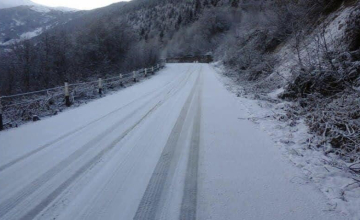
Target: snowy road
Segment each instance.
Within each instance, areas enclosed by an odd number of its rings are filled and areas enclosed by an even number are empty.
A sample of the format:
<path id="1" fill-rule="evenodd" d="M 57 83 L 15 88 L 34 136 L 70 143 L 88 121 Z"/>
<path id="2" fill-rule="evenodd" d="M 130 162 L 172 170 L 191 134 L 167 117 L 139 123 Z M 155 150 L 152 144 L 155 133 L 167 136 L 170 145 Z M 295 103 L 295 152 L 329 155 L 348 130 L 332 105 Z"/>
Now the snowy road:
<path id="1" fill-rule="evenodd" d="M 300 171 L 285 159 L 266 134 L 249 121 L 239 119 L 249 116 L 242 103 L 232 94 L 227 91 L 210 65 L 202 64 L 170 64 L 156 76 L 111 95 L 44 120 L 0 133 L 0 219 L 137 219 L 191 220 L 196 219 L 233 220 L 290 219 L 314 219 L 319 220 L 346 219 L 337 213 L 325 211 L 327 202 L 321 193 L 312 185 L 299 185 L 291 181 L 294 177 L 301 176 Z"/>

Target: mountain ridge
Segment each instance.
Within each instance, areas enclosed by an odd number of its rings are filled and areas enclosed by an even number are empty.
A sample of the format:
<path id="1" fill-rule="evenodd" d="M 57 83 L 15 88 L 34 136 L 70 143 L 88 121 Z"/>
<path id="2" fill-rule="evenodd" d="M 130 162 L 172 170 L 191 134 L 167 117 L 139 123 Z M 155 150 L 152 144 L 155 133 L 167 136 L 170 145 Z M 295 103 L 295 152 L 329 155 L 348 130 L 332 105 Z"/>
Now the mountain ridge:
<path id="1" fill-rule="evenodd" d="M 31 3 L 25 5 L 3 8 L 0 9 L 0 46 L 9 46 L 14 43 L 24 40 L 30 39 L 39 35 L 45 31 L 54 28 L 55 26 L 63 24 L 71 20 L 83 12 L 76 13 L 78 12 L 71 9 L 61 9 L 49 7 L 41 5 L 35 3 L 31 4 L 33 2 L 27 1 L 22 3 L 30 2 Z"/>
<path id="2" fill-rule="evenodd" d="M 0 9 L 6 8 L 10 8 L 14 7 L 27 5 L 30 6 L 30 5 L 33 6 L 37 6 L 40 4 L 35 3 L 30 0 L 4 0 L 0 1 Z"/>

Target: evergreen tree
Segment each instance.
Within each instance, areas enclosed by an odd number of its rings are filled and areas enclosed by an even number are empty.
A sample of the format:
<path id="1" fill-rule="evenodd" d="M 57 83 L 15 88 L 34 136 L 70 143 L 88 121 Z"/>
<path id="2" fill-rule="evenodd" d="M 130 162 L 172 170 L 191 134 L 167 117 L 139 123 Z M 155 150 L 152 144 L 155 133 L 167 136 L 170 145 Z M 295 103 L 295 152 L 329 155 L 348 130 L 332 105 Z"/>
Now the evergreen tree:
<path id="1" fill-rule="evenodd" d="M 182 21 L 182 17 L 183 16 L 179 15 L 177 21 L 176 26 L 177 30 L 181 25 Z"/>
<path id="2" fill-rule="evenodd" d="M 201 13 L 200 12 L 202 7 L 201 2 L 200 0 L 196 0 L 195 5 L 195 14 Z"/>
<path id="3" fill-rule="evenodd" d="M 208 8 L 210 5 L 210 4 L 208 0 L 204 0 L 203 6 L 204 8 Z"/>
<path id="4" fill-rule="evenodd" d="M 216 7 L 219 1 L 220 0 L 211 0 L 211 4 L 215 7 Z"/>
<path id="5" fill-rule="evenodd" d="M 240 7 L 239 6 L 239 0 L 231 0 L 231 7 L 236 8 Z"/>
<path id="6" fill-rule="evenodd" d="M 161 43 L 162 41 L 163 43 L 164 32 L 163 28 L 160 32 L 159 38 Z"/>

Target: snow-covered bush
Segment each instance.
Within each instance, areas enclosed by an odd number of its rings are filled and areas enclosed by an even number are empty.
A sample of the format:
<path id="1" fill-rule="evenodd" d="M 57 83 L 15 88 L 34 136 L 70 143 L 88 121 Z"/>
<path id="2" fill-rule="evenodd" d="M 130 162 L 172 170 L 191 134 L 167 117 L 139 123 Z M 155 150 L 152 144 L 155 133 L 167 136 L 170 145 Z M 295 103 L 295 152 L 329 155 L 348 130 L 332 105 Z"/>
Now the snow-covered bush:
<path id="1" fill-rule="evenodd" d="M 330 40 L 324 36 L 325 31 L 320 31 L 315 40 L 315 44 L 308 46 L 301 46 L 308 52 L 298 57 L 298 67 L 300 68 L 295 69 L 293 81 L 286 87 L 286 91 L 281 96 L 282 98 L 297 102 L 293 108 L 297 111 L 289 110 L 305 117 L 312 133 L 318 137 L 312 144 L 317 147 L 326 147 L 328 153 L 335 153 L 348 162 L 360 162 L 360 62 L 360 50 L 358 44 L 359 42 L 354 41 L 359 35 L 359 28 L 352 26 L 359 22 L 359 5 L 357 9 L 352 12 L 347 22 L 348 26 L 345 33 L 347 33 L 340 41 L 344 41 L 342 46 L 337 46 L 335 42 L 327 42 Z"/>
<path id="2" fill-rule="evenodd" d="M 300 0 L 298 1 L 274 1 L 261 10 L 256 10 L 249 14 L 246 10 L 242 12 L 241 21 L 227 33 L 222 42 L 215 51 L 215 59 L 220 60 L 228 69 L 227 74 L 235 78 L 242 87 L 244 93 L 256 98 L 266 99 L 268 93 L 287 85 L 281 97 L 295 104 L 289 111 L 295 118 L 304 117 L 315 138 L 311 141 L 311 146 L 318 147 L 326 147 L 328 153 L 334 153 L 341 156 L 345 160 L 349 162 L 359 161 L 360 141 L 360 120 L 359 115 L 360 99 L 360 52 L 359 48 L 360 36 L 360 5 L 355 1 L 341 0 L 321 1 Z M 359 5 L 346 19 L 345 36 L 340 39 L 334 39 L 332 34 L 340 31 L 341 26 L 328 27 L 334 18 L 326 19 L 331 13 L 355 3 Z M 283 64 L 287 54 L 283 52 L 282 57 L 276 57 L 285 44 L 288 48 L 287 52 L 293 54 L 291 65 L 288 70 L 290 78 L 278 73 L 276 67 Z"/>

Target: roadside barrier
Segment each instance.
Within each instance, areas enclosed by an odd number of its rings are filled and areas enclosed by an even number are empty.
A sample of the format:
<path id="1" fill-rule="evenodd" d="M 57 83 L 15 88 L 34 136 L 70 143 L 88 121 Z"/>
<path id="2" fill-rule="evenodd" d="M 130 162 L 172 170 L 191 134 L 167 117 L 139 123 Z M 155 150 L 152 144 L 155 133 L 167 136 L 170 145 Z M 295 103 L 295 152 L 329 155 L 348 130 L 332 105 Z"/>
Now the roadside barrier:
<path id="1" fill-rule="evenodd" d="M 147 78 L 149 74 L 155 75 L 154 74 L 165 66 L 164 62 L 151 67 L 142 69 L 125 74 L 121 73 L 117 76 L 104 79 L 99 77 L 98 80 L 84 82 L 80 82 L 71 84 L 67 81 L 64 82 L 64 86 L 57 87 L 36 91 L 0 97 L 0 131 L 10 127 L 17 126 L 17 124 L 14 125 L 11 123 L 21 118 L 21 121 L 28 121 L 38 119 L 37 112 L 45 112 L 55 105 L 55 107 L 70 107 L 77 100 L 85 100 L 84 102 L 89 99 L 96 98 L 97 94 L 101 97 L 107 90 L 111 90 L 118 86 L 123 87 L 128 83 L 132 82 L 136 83 L 142 78 Z M 58 113 L 57 109 L 52 109 L 54 114 Z"/>

